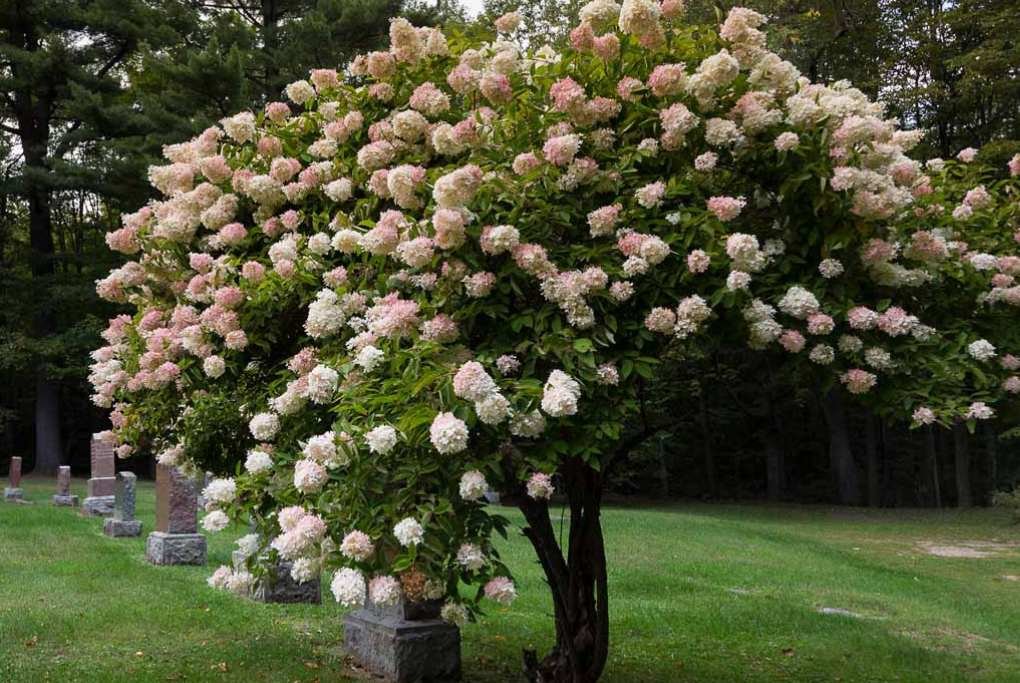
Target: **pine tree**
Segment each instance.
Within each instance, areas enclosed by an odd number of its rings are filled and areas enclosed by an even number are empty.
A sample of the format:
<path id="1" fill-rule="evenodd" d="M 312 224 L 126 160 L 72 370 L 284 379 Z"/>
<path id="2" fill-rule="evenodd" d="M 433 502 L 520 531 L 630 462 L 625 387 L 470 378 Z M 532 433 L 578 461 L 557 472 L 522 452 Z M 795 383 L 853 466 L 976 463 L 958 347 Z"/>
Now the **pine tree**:
<path id="1" fill-rule="evenodd" d="M 114 190 L 107 177 L 115 164 L 105 147 L 105 142 L 142 123 L 132 116 L 124 98 L 123 70 L 144 42 L 154 46 L 175 41 L 177 32 L 167 19 L 176 2 L 148 2 L 141 0 L 28 0 L 3 4 L 0 16 L 0 126 L 11 139 L 14 163 L 6 176 L 6 190 L 22 203 L 27 225 L 27 271 L 22 282 L 32 303 L 23 330 L 17 330 L 32 342 L 24 344 L 34 381 L 34 405 L 36 469 L 41 472 L 53 472 L 64 457 L 61 436 L 61 377 L 66 369 L 66 347 L 84 319 L 79 296 L 67 296 L 70 280 L 78 285 L 78 295 L 95 274 L 80 262 L 84 241 L 56 230 L 54 215 L 65 202 L 90 202 L 96 193 Z M 18 265 L 11 270 L 17 281 Z"/>

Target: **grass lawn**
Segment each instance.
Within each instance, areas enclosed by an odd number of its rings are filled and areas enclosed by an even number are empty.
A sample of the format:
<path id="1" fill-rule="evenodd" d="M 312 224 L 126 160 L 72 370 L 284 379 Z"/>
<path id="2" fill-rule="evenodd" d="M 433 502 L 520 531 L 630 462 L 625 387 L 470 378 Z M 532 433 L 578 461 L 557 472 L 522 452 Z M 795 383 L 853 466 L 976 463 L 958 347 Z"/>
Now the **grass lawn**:
<path id="1" fill-rule="evenodd" d="M 872 511 L 823 507 L 694 504 L 645 509 L 609 508 L 603 515 L 608 547 L 613 641 L 605 681 L 625 682 L 720 681 L 1020 681 L 1020 530 L 998 512 Z M 49 504 L 54 482 L 28 479 L 24 485 L 33 505 L 0 504 L 0 681 L 344 681 L 355 675 L 340 649 L 343 614 L 328 594 L 322 606 L 259 605 L 207 587 L 204 580 L 214 566 L 227 562 L 237 530 L 210 537 L 210 568 L 152 567 L 143 560 L 144 536 L 153 528 L 154 489 L 141 481 L 137 511 L 145 526 L 141 539 L 110 539 L 101 534 L 101 522 Z M 521 647 L 536 646 L 541 652 L 551 641 L 550 601 L 526 540 L 516 535 L 502 549 L 518 580 L 521 597 L 510 609 L 492 609 L 484 622 L 468 626 L 463 633 L 465 681 L 517 681 Z M 980 558 L 933 556 L 924 544 L 942 546 L 942 553 L 988 554 Z M 73 491 L 84 498 L 84 482 L 76 479 Z M 821 608 L 837 608 L 851 613 L 823 613 Z"/>

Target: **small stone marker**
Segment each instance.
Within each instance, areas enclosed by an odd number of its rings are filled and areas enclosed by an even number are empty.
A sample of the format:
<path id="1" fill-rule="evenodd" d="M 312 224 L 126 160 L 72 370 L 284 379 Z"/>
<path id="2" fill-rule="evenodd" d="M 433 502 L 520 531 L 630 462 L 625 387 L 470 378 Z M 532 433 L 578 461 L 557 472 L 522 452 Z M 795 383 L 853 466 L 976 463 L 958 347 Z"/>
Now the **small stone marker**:
<path id="1" fill-rule="evenodd" d="M 205 502 L 204 492 L 214 478 L 213 472 L 205 472 L 203 476 L 202 483 L 197 496 L 197 508 L 199 512 L 205 511 L 206 500 Z"/>
<path id="2" fill-rule="evenodd" d="M 135 537 L 141 534 L 142 523 L 134 518 L 135 512 L 136 488 L 136 474 L 129 472 L 122 472 L 117 475 L 119 483 L 115 497 L 115 509 L 113 517 L 104 520 L 104 534 L 113 537 Z"/>
<path id="3" fill-rule="evenodd" d="M 146 557 L 150 563 L 161 565 L 190 564 L 198 565 L 205 564 L 207 547 L 205 537 L 197 532 L 197 488 L 195 482 L 176 468 L 157 465 L 156 488 L 157 501 L 156 512 L 156 529 L 147 538 Z"/>
<path id="4" fill-rule="evenodd" d="M 87 496 L 83 502 L 81 513 L 86 516 L 108 516 L 114 512 L 116 482 L 115 473 L 115 455 L 113 446 L 102 441 L 93 435 L 91 446 L 91 477 L 87 483 Z"/>
<path id="5" fill-rule="evenodd" d="M 70 494 L 70 484 L 71 474 L 69 466 L 61 466 L 58 468 L 57 485 L 56 493 L 52 499 L 53 504 L 59 506 L 78 506 L 78 496 Z"/>
<path id="6" fill-rule="evenodd" d="M 10 485 L 4 489 L 4 500 L 15 502 L 23 500 L 24 496 L 23 490 L 20 486 L 21 480 L 22 458 L 14 455 L 11 459 L 9 469 L 9 481 Z"/>
<path id="7" fill-rule="evenodd" d="M 459 679 L 461 670 L 460 633 L 456 626 L 438 618 L 441 602 L 410 603 L 401 601 L 398 605 L 385 607 L 369 603 L 363 608 L 344 616 L 344 638 L 346 651 L 366 669 L 396 683 L 409 683 L 421 681 L 446 681 Z"/>

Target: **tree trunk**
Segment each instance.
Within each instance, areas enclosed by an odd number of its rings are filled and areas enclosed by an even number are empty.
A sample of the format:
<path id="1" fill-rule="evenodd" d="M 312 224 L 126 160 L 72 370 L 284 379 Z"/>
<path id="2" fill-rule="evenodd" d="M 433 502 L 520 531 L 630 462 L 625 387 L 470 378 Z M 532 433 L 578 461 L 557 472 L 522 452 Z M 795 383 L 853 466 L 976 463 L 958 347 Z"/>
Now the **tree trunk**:
<path id="1" fill-rule="evenodd" d="M 774 502 L 781 500 L 784 494 L 785 486 L 785 468 L 783 448 L 780 443 L 779 435 L 769 428 L 765 436 L 766 473 L 767 495 L 768 500 Z"/>
<path id="2" fill-rule="evenodd" d="M 261 0 L 260 7 L 262 26 L 263 55 L 265 62 L 265 80 L 263 90 L 263 95 L 266 103 L 278 99 L 281 95 L 281 89 L 279 81 L 279 72 L 276 67 L 277 53 L 279 48 L 278 25 L 280 18 L 278 13 L 277 0 Z"/>
<path id="3" fill-rule="evenodd" d="M 566 559 L 557 542 L 546 502 L 521 495 L 517 503 L 527 522 L 524 532 L 534 547 L 552 593 L 556 628 L 556 645 L 540 662 L 532 650 L 524 654 L 525 672 L 529 681 L 545 683 L 595 683 L 603 673 L 608 653 L 609 630 L 606 561 L 600 518 L 602 474 L 579 460 L 570 460 L 560 467 L 571 515 Z"/>
<path id="4" fill-rule="evenodd" d="M 867 498 L 869 507 L 880 507 L 880 493 L 879 482 L 880 466 L 878 442 L 878 426 L 874 415 L 869 412 L 865 416 L 866 427 L 865 432 L 865 443 L 867 470 Z"/>
<path id="5" fill-rule="evenodd" d="M 19 112 L 19 130 L 25 158 L 30 237 L 30 268 L 38 298 L 33 323 L 33 333 L 36 338 L 43 339 L 53 334 L 55 327 L 48 293 L 54 273 L 54 249 L 49 181 L 50 172 L 47 156 L 50 128 L 48 115 L 45 108 L 41 106 L 34 110 L 24 101 Z M 35 470 L 40 473 L 55 474 L 61 458 L 60 417 L 60 383 L 47 376 L 45 359 L 36 358 L 35 438 Z"/>
<path id="6" fill-rule="evenodd" d="M 929 425 L 925 427 L 925 452 L 933 488 L 934 501 L 936 508 L 942 508 L 941 489 L 940 475 L 937 452 L 935 432 L 933 426 Z"/>
<path id="7" fill-rule="evenodd" d="M 973 506 L 973 501 L 970 477 L 969 435 L 966 426 L 963 422 L 958 421 L 954 425 L 953 429 L 954 445 L 955 473 L 957 492 L 957 505 L 961 508 L 969 508 Z"/>
<path id="8" fill-rule="evenodd" d="M 709 424 L 704 393 L 704 386 L 699 386 L 699 423 L 702 439 L 702 450 L 707 492 L 713 498 L 718 497 L 718 486 L 714 453 L 712 435 Z"/>
<path id="9" fill-rule="evenodd" d="M 845 505 L 860 505 L 860 488 L 857 468 L 850 445 L 845 409 L 839 387 L 832 387 L 825 396 L 823 404 L 829 435 L 829 450 L 831 474 L 835 483 L 836 502 Z"/>
<path id="10" fill-rule="evenodd" d="M 657 443 L 657 449 L 659 469 L 658 473 L 660 488 L 660 496 L 665 499 L 669 497 L 670 493 L 670 479 L 668 463 L 668 459 L 663 439 L 659 439 Z"/>
<path id="11" fill-rule="evenodd" d="M 60 384 L 41 375 L 36 379 L 35 424 L 35 461 L 34 472 L 38 474 L 55 474 L 62 460 L 60 425 Z"/>
<path id="12" fill-rule="evenodd" d="M 986 500 L 986 505 L 988 502 L 988 497 L 992 496 L 997 489 L 998 485 L 998 436 L 994 427 L 990 423 L 985 422 L 982 427 L 984 432 L 986 443 L 986 454 L 987 486 L 985 492 Z"/>

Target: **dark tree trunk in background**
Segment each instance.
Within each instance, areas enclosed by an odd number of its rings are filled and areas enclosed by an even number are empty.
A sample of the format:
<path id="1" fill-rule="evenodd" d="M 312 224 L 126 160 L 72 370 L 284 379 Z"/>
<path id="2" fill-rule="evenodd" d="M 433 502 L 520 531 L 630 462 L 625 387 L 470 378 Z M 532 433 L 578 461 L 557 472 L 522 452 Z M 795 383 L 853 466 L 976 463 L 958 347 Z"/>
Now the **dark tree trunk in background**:
<path id="1" fill-rule="evenodd" d="M 525 651 L 525 669 L 528 680 L 546 683 L 594 683 L 601 676 L 607 659 L 609 636 L 608 594 L 605 551 L 600 519 L 602 474 L 579 460 L 570 460 L 561 469 L 570 515 L 569 536 L 566 557 L 558 543 L 549 516 L 549 509 L 545 501 L 536 501 L 525 495 L 519 496 L 518 503 L 527 523 L 524 533 L 533 545 L 552 593 L 556 630 L 556 644 L 547 656 L 539 660 L 533 651 Z"/>
<path id="2" fill-rule="evenodd" d="M 879 438 L 878 447 L 879 467 L 881 471 L 881 487 L 880 505 L 887 507 L 901 507 L 904 503 L 901 489 L 896 484 L 897 465 L 895 431 L 886 423 L 876 418 L 876 422 L 879 427 Z M 903 453 L 902 457 L 906 465 L 905 470 L 912 475 L 913 469 L 913 449 L 907 448 Z"/>
<path id="3" fill-rule="evenodd" d="M 670 494 L 670 483 L 669 460 L 663 439 L 659 439 L 657 443 L 657 456 L 659 467 L 660 496 L 663 498 L 668 498 Z"/>
<path id="4" fill-rule="evenodd" d="M 38 474 L 55 474 L 64 458 L 61 446 L 60 423 L 60 384 L 40 376 L 36 382 L 35 421 L 35 466 L 33 471 Z"/>
<path id="5" fill-rule="evenodd" d="M 973 500 L 970 473 L 969 435 L 966 426 L 963 422 L 956 422 L 953 427 L 955 474 L 957 493 L 957 505 L 961 508 L 969 508 L 973 506 Z"/>
<path id="6" fill-rule="evenodd" d="M 767 493 L 768 500 L 773 502 L 781 500 L 785 491 L 785 458 L 779 434 L 769 428 L 765 434 L 766 475 Z"/>
<path id="7" fill-rule="evenodd" d="M 986 454 L 987 486 L 986 485 L 985 496 L 992 496 L 997 489 L 998 483 L 998 436 L 996 431 L 992 424 L 985 422 L 982 428 L 985 436 Z"/>
<path id="8" fill-rule="evenodd" d="M 23 150 L 25 167 L 24 180 L 29 216 L 30 267 L 38 296 L 33 331 L 36 338 L 43 338 L 53 333 L 55 326 L 47 290 L 54 272 L 54 248 L 50 194 L 51 171 L 48 159 L 54 91 L 50 88 L 30 89 L 26 87 L 16 90 L 11 97 L 17 120 L 18 136 Z M 60 445 L 60 386 L 58 381 L 47 377 L 44 360 L 39 357 L 36 378 L 35 425 L 35 472 L 55 473 L 60 463 L 62 449 Z M 34 27 L 26 16 L 24 25 L 20 25 L 17 40 L 26 52 L 37 52 L 40 48 L 40 42 Z"/>
<path id="9" fill-rule="evenodd" d="M 786 486 L 786 444 L 783 436 L 785 432 L 783 422 L 774 397 L 774 389 L 777 385 L 771 364 L 769 364 L 769 396 L 768 407 L 770 426 L 766 431 L 766 472 L 767 496 L 770 501 L 780 501 L 785 494 Z"/>
<path id="10" fill-rule="evenodd" d="M 936 508 L 942 508 L 940 473 L 937 452 L 936 436 L 933 426 L 929 425 L 924 428 L 925 432 L 925 460 L 927 469 L 929 473 Z"/>
<path id="11" fill-rule="evenodd" d="M 704 387 L 699 387 L 699 422 L 702 438 L 702 450 L 706 481 L 707 493 L 713 498 L 718 497 L 718 484 L 715 463 L 712 434 L 709 423 L 704 393 Z"/>
<path id="12" fill-rule="evenodd" d="M 879 484 L 880 478 L 880 465 L 878 439 L 878 426 L 876 417 L 868 411 L 865 416 L 865 442 L 867 473 L 867 503 L 869 507 L 878 507 L 881 502 L 880 488 Z"/>
<path id="13" fill-rule="evenodd" d="M 264 101 L 268 102 L 281 98 L 281 87 L 279 70 L 275 66 L 277 51 L 279 47 L 278 26 L 280 20 L 277 0 L 261 0 L 261 7 L 263 51 L 265 63 L 265 81 L 263 87 L 263 93 Z"/>
<path id="14" fill-rule="evenodd" d="M 858 471 L 851 449 L 845 409 L 840 387 L 833 387 L 826 394 L 823 400 L 823 406 L 829 433 L 829 450 L 831 475 L 834 481 L 837 502 L 844 505 L 859 505 L 861 497 Z"/>

